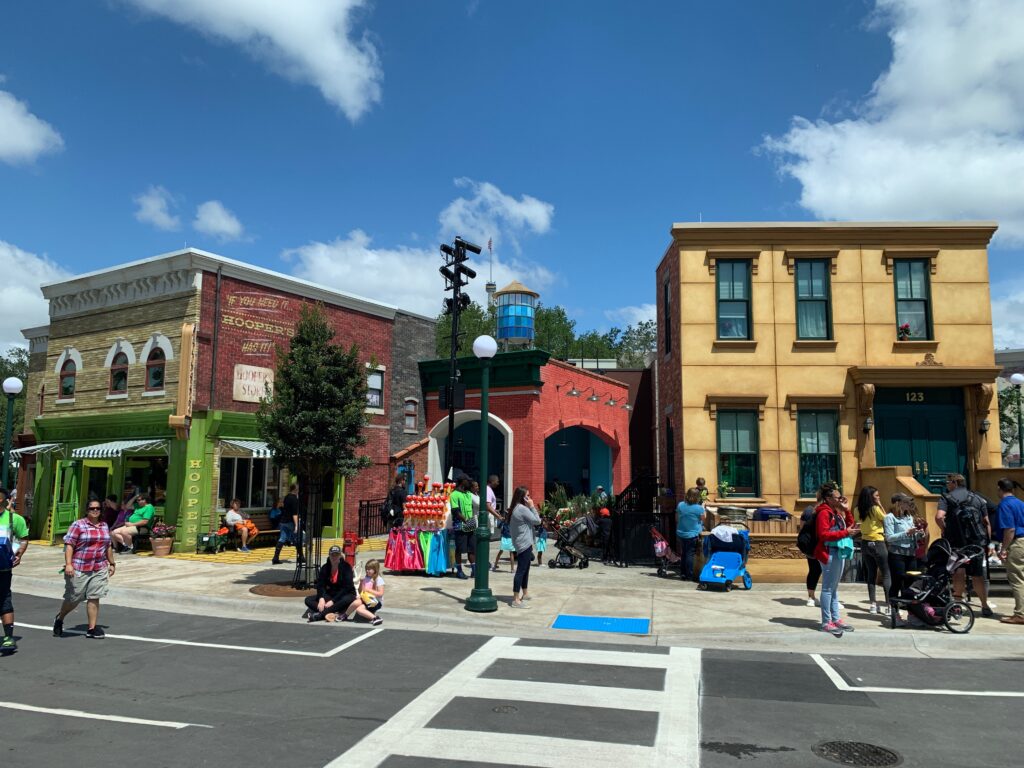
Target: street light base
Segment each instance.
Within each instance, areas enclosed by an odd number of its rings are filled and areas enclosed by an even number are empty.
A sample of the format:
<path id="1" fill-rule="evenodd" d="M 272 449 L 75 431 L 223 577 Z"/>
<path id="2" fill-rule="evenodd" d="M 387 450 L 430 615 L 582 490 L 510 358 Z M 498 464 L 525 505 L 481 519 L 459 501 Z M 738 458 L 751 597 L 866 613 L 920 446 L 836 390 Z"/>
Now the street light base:
<path id="1" fill-rule="evenodd" d="M 486 587 L 482 588 L 474 588 L 471 593 L 465 604 L 465 609 L 474 612 L 493 612 L 497 610 L 497 602 L 489 588 Z"/>

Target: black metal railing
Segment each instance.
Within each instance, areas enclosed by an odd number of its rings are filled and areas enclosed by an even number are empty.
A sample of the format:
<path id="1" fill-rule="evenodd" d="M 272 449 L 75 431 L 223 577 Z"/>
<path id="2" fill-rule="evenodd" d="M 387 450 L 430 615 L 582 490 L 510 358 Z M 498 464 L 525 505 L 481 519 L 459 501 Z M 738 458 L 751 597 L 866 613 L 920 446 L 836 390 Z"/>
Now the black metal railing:
<path id="1" fill-rule="evenodd" d="M 673 515 L 657 509 L 658 481 L 656 476 L 651 475 L 638 477 L 616 497 L 612 518 L 612 535 L 605 557 L 620 567 L 645 563 L 653 563 L 654 559 L 651 527 L 655 526 L 674 544 L 675 528 Z"/>
<path id="2" fill-rule="evenodd" d="M 387 500 L 386 496 L 385 498 L 360 501 L 358 511 L 358 535 L 362 538 L 372 536 L 385 535 L 389 533 L 389 529 L 382 519 L 382 510 Z"/>

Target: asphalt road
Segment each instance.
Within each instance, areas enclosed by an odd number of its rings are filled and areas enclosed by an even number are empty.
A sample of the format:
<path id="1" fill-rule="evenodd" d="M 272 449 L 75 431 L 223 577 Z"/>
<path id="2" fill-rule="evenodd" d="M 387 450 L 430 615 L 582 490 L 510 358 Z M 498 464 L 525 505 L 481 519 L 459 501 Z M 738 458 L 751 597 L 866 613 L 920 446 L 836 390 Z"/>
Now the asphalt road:
<path id="1" fill-rule="evenodd" d="M 1019 713 L 1024 705 L 1024 657 L 1005 660 L 935 660 L 720 651 L 523 639 L 389 629 L 373 630 L 364 625 L 307 625 L 296 618 L 294 626 L 103 606 L 101 621 L 110 636 L 101 642 L 84 638 L 84 609 L 69 616 L 64 639 L 49 633 L 58 601 L 16 595 L 20 651 L 1 659 L 0 763 L 15 766 L 316 766 L 411 768 L 530 766 L 819 766 L 835 765 L 811 751 L 825 741 L 867 742 L 896 752 L 905 766 L 1015 766 L 1020 764 Z"/>

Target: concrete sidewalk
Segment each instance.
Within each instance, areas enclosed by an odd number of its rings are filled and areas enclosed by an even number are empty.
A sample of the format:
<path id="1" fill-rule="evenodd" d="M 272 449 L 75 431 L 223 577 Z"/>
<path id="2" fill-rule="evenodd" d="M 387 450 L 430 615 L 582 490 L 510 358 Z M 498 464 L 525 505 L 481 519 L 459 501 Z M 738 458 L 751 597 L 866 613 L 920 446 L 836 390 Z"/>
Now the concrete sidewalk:
<path id="1" fill-rule="evenodd" d="M 503 562 L 502 572 L 491 572 L 491 585 L 500 607 L 492 614 L 472 614 L 463 608 L 474 581 L 451 578 L 386 573 L 385 607 L 382 613 L 387 627 L 443 630 L 606 643 L 625 642 L 732 649 L 855 654 L 893 653 L 920 656 L 1024 656 L 1024 630 L 979 616 L 971 633 L 962 637 L 934 630 L 888 629 L 888 617 L 868 615 L 864 584 L 842 584 L 840 594 L 855 632 L 838 639 L 818 631 L 820 610 L 807 607 L 803 585 L 758 583 L 755 571 L 752 591 L 704 592 L 675 578 L 658 578 L 655 568 L 617 568 L 593 562 L 588 569 L 551 569 L 546 565 L 532 568 L 530 611 L 510 608 L 512 581 L 509 566 Z M 259 596 L 250 592 L 255 585 L 289 581 L 295 564 L 201 562 L 133 555 L 120 557 L 107 602 L 128 607 L 259 620 L 298 622 L 303 609 L 300 597 L 280 598 Z M 59 599 L 63 591 L 62 548 L 33 545 L 14 575 L 14 592 Z M 652 631 L 646 636 L 555 630 L 550 627 L 559 614 L 650 618 Z M 370 557 L 382 558 L 382 552 L 371 551 L 357 555 L 357 574 Z M 993 601 L 997 612 L 1012 605 L 1012 598 L 1002 597 Z"/>

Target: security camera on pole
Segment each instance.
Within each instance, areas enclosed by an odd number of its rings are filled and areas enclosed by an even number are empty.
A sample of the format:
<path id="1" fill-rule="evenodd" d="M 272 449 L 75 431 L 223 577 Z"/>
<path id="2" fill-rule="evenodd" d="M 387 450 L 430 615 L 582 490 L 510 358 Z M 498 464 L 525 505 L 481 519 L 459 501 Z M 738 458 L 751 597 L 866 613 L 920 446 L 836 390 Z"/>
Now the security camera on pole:
<path id="1" fill-rule="evenodd" d="M 448 384 L 439 392 L 439 408 L 448 410 L 447 446 L 444 473 L 446 479 L 453 480 L 455 411 L 465 407 L 465 386 L 459 382 L 459 372 L 457 366 L 457 359 L 459 336 L 459 317 L 461 312 L 470 305 L 470 296 L 461 291 L 477 273 L 465 264 L 468 259 L 467 252 L 478 255 L 482 252 L 479 246 L 456 237 L 452 245 L 442 244 L 440 250 L 444 258 L 444 264 L 439 270 L 446 282 L 445 292 L 452 291 L 452 297 L 444 300 L 445 314 L 451 315 L 450 374 Z"/>

